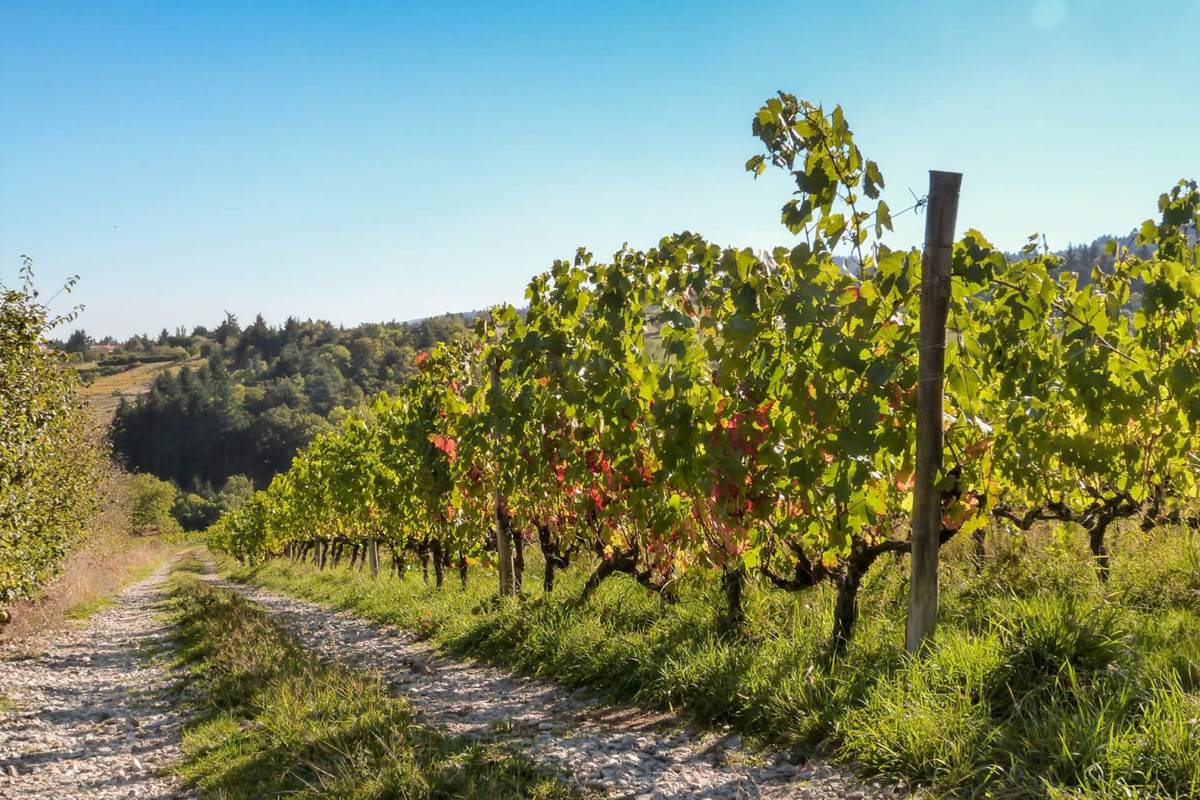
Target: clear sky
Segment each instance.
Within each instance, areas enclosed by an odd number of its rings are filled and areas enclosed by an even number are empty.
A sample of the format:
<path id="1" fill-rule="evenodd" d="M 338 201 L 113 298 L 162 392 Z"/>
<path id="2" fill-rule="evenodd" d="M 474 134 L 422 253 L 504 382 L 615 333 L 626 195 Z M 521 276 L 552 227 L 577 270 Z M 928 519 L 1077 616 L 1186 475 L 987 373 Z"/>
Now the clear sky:
<path id="1" fill-rule="evenodd" d="M 77 272 L 83 279 L 72 300 L 89 306 L 79 323 L 96 336 L 216 323 L 227 309 L 247 321 L 258 311 L 277 324 L 290 314 L 346 322 L 411 318 L 520 300 L 527 278 L 583 245 L 604 254 L 688 227 L 722 243 L 766 247 L 790 241 L 777 216 L 790 188 L 781 178 L 752 180 L 742 165 L 757 150 L 749 122 L 761 102 L 778 88 L 845 109 L 860 145 L 883 169 L 894 210 L 922 192 L 930 168 L 965 172 L 959 220 L 1011 248 L 1038 230 L 1055 246 L 1129 229 L 1153 213 L 1156 196 L 1179 178 L 1200 176 L 1200 0 L 941 2 L 568 2 L 558 3 L 252 2 L 79 2 L 1 0 L 0 22 L 0 277 L 11 283 L 23 252 L 34 257 L 43 288 Z M 896 245 L 919 240 L 921 220 L 910 215 L 897 229 Z"/>

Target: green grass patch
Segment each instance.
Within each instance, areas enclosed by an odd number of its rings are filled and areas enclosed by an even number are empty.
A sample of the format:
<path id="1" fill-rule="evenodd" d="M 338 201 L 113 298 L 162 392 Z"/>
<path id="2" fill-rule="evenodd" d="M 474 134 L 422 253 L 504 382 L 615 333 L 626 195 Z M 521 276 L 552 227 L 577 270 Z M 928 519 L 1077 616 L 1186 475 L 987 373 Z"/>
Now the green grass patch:
<path id="1" fill-rule="evenodd" d="M 531 593 L 522 601 L 495 601 L 494 575 L 476 569 L 462 588 L 454 577 L 439 592 L 416 572 L 373 580 L 359 569 L 315 567 L 280 559 L 252 569 L 222 562 L 233 576 L 425 634 L 444 652 L 475 657 L 654 708 L 682 710 L 702 723 L 728 725 L 768 746 L 822 748 L 868 773 L 918 780 L 940 795 L 969 797 L 1200 797 L 1200 561 L 1197 540 L 1175 530 L 1113 534 L 1113 575 L 1107 586 L 1098 581 L 1079 533 L 1048 530 L 1027 536 L 990 534 L 987 560 L 979 567 L 970 556 L 970 541 L 952 541 L 944 550 L 942 619 L 935 645 L 919 659 L 908 658 L 902 646 L 907 590 L 907 562 L 885 560 L 868 576 L 860 600 L 860 624 L 846 656 L 830 664 L 826 654 L 834 597 L 829 586 L 793 596 L 758 584 L 748 588 L 746 635 L 736 640 L 720 636 L 721 596 L 703 583 L 684 584 L 679 603 L 666 604 L 625 578 L 610 579 L 586 605 L 574 603 L 588 570 L 578 567 L 563 572 L 553 594 L 542 596 L 536 557 L 525 578 Z"/>
<path id="2" fill-rule="evenodd" d="M 172 594 L 182 656 L 200 693 L 198 713 L 184 732 L 179 773 L 212 797 L 227 798 L 295 797 L 300 798 L 526 798 L 560 800 L 577 796 L 555 777 L 497 745 L 447 737 L 418 724 L 410 704 L 391 695 L 376 675 L 324 663 L 303 651 L 259 610 L 238 596 L 197 581 L 198 562 L 188 560 L 173 578 Z"/>
<path id="3" fill-rule="evenodd" d="M 901 560 L 879 564 L 863 585 L 858 631 L 846 655 L 831 664 L 825 657 L 834 597 L 829 587 L 793 596 L 754 583 L 746 596 L 749 623 L 742 639 L 720 637 L 721 596 L 703 583 L 685 584 L 678 603 L 665 604 L 624 578 L 612 578 L 585 605 L 575 603 L 588 569 L 565 570 L 551 596 L 541 595 L 539 561 L 530 557 L 526 599 L 497 602 L 492 573 L 474 570 L 464 588 L 452 577 L 441 591 L 426 584 L 414 569 L 403 580 L 340 567 L 324 570 L 282 559 L 254 568 L 221 561 L 232 576 L 426 634 L 444 653 L 474 657 L 658 709 L 679 709 L 702 723 L 728 724 L 768 747 L 819 747 L 871 774 L 915 779 L 942 795 L 1011 798 L 1192 798 L 1200 792 L 1200 541 L 1180 530 L 1118 531 L 1110 538 L 1115 567 L 1108 585 L 1099 582 L 1078 531 L 1048 529 L 1029 535 L 990 534 L 985 562 L 977 567 L 968 541 L 953 541 L 943 550 L 942 619 L 934 647 L 914 661 L 902 649 L 908 566 Z"/>
<path id="4" fill-rule="evenodd" d="M 64 618 L 72 620 L 85 620 L 97 613 L 109 607 L 113 604 L 113 597 L 105 595 L 91 598 L 71 606 L 64 611 Z"/>

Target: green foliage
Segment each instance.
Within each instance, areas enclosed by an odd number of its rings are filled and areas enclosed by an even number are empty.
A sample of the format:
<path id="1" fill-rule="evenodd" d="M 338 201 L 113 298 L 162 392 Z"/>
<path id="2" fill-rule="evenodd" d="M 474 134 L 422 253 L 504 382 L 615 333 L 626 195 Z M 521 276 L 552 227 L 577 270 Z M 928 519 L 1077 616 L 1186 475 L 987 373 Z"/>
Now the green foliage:
<path id="1" fill-rule="evenodd" d="M 21 287 L 13 289 L 0 284 L 0 603 L 27 597 L 51 574 L 78 537 L 95 506 L 99 464 L 98 449 L 87 431 L 87 414 L 77 394 L 72 372 L 59 355 L 45 348 L 45 333 L 71 316 L 49 319 L 47 307 L 39 302 L 33 286 L 31 264 L 27 259 L 21 270 Z"/>
<path id="2" fill-rule="evenodd" d="M 176 504 L 176 490 L 173 484 L 148 474 L 134 475 L 131 481 L 131 523 L 136 531 L 152 530 L 162 534 L 174 534 L 180 531 L 179 523 L 172 513 Z"/>
<path id="3" fill-rule="evenodd" d="M 281 329 L 267 325 L 261 316 L 244 329 L 230 317 L 209 336 L 159 337 L 165 342 L 182 342 L 193 348 L 203 347 L 208 357 L 204 365 L 161 375 L 143 398 L 119 407 L 112 434 L 114 449 L 129 469 L 155 474 L 199 495 L 212 495 L 206 487 L 223 484 L 231 475 L 244 474 L 261 486 L 287 467 L 294 455 L 321 432 L 332 428 L 328 419 L 336 410 L 356 407 L 369 395 L 393 388 L 413 375 L 412 361 L 416 348 L 464 329 L 462 318 L 449 315 L 416 323 L 364 325 L 348 329 L 325 322 L 289 320 Z M 131 348 L 126 358 L 139 358 Z"/>
<path id="4" fill-rule="evenodd" d="M 218 493 L 213 493 L 206 489 L 204 494 L 180 491 L 176 493 L 172 514 L 184 531 L 196 531 L 205 529 L 216 522 L 222 514 L 233 513 L 242 507 L 253 497 L 254 489 L 252 481 L 246 475 L 232 475 Z"/>
<path id="5" fill-rule="evenodd" d="M 784 221 L 804 242 L 766 254 L 718 246 L 685 231 L 644 252 L 623 247 L 606 262 L 583 250 L 530 281 L 526 314 L 501 306 L 477 321 L 475 337 L 438 345 L 415 356 L 416 374 L 339 429 L 318 437 L 267 490 L 214 529 L 213 543 L 250 560 L 317 543 L 384 541 L 398 551 L 435 552 L 436 567 L 486 559 L 497 524 L 538 542 L 548 563 L 567 563 L 572 553 L 593 552 L 605 561 L 583 593 L 620 571 L 669 599 L 680 581 L 720 579 L 727 596 L 729 629 L 740 627 L 740 584 L 754 571 L 793 592 L 831 581 L 843 592 L 834 643 L 843 648 L 851 633 L 860 579 L 884 553 L 906 553 L 913 487 L 922 254 L 889 250 L 882 240 L 891 225 L 880 167 L 861 152 L 844 115 L 781 92 L 759 110 L 752 127 L 767 150 L 746 165 L 756 175 L 772 164 L 795 179 L 797 194 L 783 209 Z M 1135 519 L 1147 529 L 1169 522 L 1200 528 L 1196 510 L 1200 415 L 1200 258 L 1194 236 L 1200 203 L 1196 183 L 1182 182 L 1160 200 L 1161 221 L 1144 223 L 1138 236 L 1144 257 L 1123 250 L 1085 285 L 1034 246 L 1009 258 L 972 229 L 954 247 L 944 400 L 945 444 L 939 477 L 942 539 L 980 531 L 993 519 L 1025 529 L 1042 520 L 1082 525 L 1103 576 L 1108 570 L 1106 531 L 1116 520 Z M 322 350 L 330 365 L 348 358 L 335 347 Z M 1143 307 L 1129 310 L 1134 285 L 1142 290 Z"/>
<path id="6" fill-rule="evenodd" d="M 253 497 L 254 491 L 253 483 L 249 477 L 238 474 L 230 477 L 215 497 L 214 503 L 219 514 L 235 512 L 243 506 Z"/>
<path id="7" fill-rule="evenodd" d="M 861 153 L 843 114 L 782 93 L 760 109 L 753 127 L 767 150 L 746 165 L 756 175 L 772 164 L 794 178 L 798 193 L 783 209 L 783 222 L 804 241 L 767 255 L 715 245 L 687 232 L 668 237 L 646 252 L 622 248 L 606 262 L 583 250 L 530 281 L 526 314 L 501 306 L 477 326 L 476 337 L 419 353 L 414 378 L 305 450 L 282 476 L 212 531 L 210 542 L 249 563 L 285 553 L 295 556 L 378 541 L 434 557 L 435 567 L 487 558 L 496 525 L 539 542 L 548 592 L 540 602 L 494 604 L 484 585 L 467 586 L 473 615 L 457 599 L 400 589 L 398 622 L 433 632 L 444 645 L 659 705 L 687 704 L 698 717 L 797 742 L 827 741 L 873 770 L 919 776 L 949 790 L 1044 795 L 1063 785 L 1091 793 L 1193 796 L 1198 765 L 1171 742 L 1193 738 L 1193 651 L 1164 639 L 1163 620 L 1141 609 L 1167 609 L 1181 642 L 1195 637 L 1195 568 L 1178 569 L 1190 546 L 1130 547 L 1107 536 L 1114 527 L 1151 541 L 1199 528 L 1200 418 L 1200 189 L 1185 180 L 1160 198 L 1160 219 L 1141 226 L 1136 251 L 1113 249 L 1111 262 L 1082 282 L 1034 244 L 1009 257 L 971 229 L 953 246 L 940 471 L 941 539 L 1001 544 L 960 561 L 937 647 L 917 660 L 902 655 L 899 644 L 914 473 L 922 253 L 891 251 L 882 240 L 891 223 L 880 168 Z M 312 581 L 315 594 L 388 614 L 381 596 L 335 574 Z M 600 558 L 591 577 L 571 571 L 572 604 L 553 591 L 549 570 L 590 551 Z M 861 583 L 874 610 L 864 635 L 850 643 Z M 1033 561 L 1027 532 L 1051 520 L 1055 527 Z M 833 615 L 835 639 L 831 658 L 815 630 Z M 763 593 L 761 582 L 806 595 L 787 601 Z M 1124 568 L 1140 554 L 1159 560 L 1160 568 Z M 599 584 L 623 572 L 642 588 Z M 888 553 L 898 556 L 885 572 L 868 571 Z M 1023 601 L 996 592 L 1008 585 Z"/>
<path id="8" fill-rule="evenodd" d="M 456 740 L 421 726 L 408 702 L 391 696 L 380 678 L 339 666 L 330 666 L 305 653 L 269 622 L 264 614 L 233 594 L 206 586 L 186 577 L 178 581 L 173 595 L 182 648 L 200 693 L 198 714 L 184 733 L 180 773 L 209 794 L 225 797 L 288 796 L 306 798 L 528 798 L 550 800 L 579 796 L 545 772 L 497 745 Z"/>
<path id="9" fill-rule="evenodd" d="M 194 493 L 178 492 L 172 508 L 172 514 L 183 530 L 192 531 L 204 529 L 213 523 L 219 516 L 214 503 L 202 496 Z"/>

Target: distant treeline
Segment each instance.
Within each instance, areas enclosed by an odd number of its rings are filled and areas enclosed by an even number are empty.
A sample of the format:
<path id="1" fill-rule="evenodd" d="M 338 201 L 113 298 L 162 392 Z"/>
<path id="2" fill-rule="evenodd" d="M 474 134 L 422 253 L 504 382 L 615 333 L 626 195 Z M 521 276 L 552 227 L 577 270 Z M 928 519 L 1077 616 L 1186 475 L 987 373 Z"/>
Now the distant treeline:
<path id="1" fill-rule="evenodd" d="M 1092 266 L 1099 265 L 1103 271 L 1110 271 L 1116 257 L 1106 251 L 1110 242 L 1115 242 L 1118 248 L 1127 249 L 1134 255 L 1143 259 L 1153 257 L 1153 248 L 1147 245 L 1137 245 L 1136 231 L 1123 236 L 1106 236 L 1098 237 L 1088 244 L 1072 244 L 1056 253 L 1062 260 L 1059 272 L 1073 272 L 1079 275 L 1082 283 L 1090 282 Z"/>
<path id="2" fill-rule="evenodd" d="M 324 321 L 288 319 L 282 327 L 268 326 L 261 316 L 243 329 L 232 314 L 213 330 L 198 327 L 189 335 L 164 333 L 162 344 L 184 348 L 205 357 L 201 365 L 159 375 L 149 392 L 134 402 L 121 402 L 112 429 L 113 450 L 127 468 L 175 482 L 183 490 L 213 498 L 232 476 L 245 475 L 260 487 L 289 466 L 292 456 L 345 409 L 351 408 L 373 394 L 396 387 L 413 373 L 415 354 L 464 330 L 469 315 L 449 314 L 416 322 L 368 324 L 346 329 Z"/>

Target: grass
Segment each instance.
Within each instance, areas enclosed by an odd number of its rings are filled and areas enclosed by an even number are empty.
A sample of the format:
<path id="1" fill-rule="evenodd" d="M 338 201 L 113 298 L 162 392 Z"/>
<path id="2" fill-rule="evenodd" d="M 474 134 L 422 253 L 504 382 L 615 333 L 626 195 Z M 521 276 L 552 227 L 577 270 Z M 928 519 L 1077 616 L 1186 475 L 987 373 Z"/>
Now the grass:
<path id="1" fill-rule="evenodd" d="M 563 800 L 578 796 L 554 777 L 497 745 L 447 737 L 418 724 L 410 704 L 390 695 L 378 676 L 340 666 L 324 664 L 298 647 L 294 641 L 269 622 L 265 614 L 238 596 L 197 581 L 198 561 L 185 559 L 172 581 L 172 597 L 182 654 L 200 698 L 198 713 L 184 732 L 179 772 L 208 796 L 222 798 L 294 797 L 299 798 L 437 798 Z"/>
<path id="2" fill-rule="evenodd" d="M 113 600 L 110 596 L 93 597 L 86 601 L 74 604 L 64 611 L 64 617 L 69 620 L 80 621 L 88 619 L 97 613 L 112 605 Z"/>
<path id="3" fill-rule="evenodd" d="M 573 603 L 587 571 L 569 569 L 549 598 L 536 590 L 523 602 L 494 602 L 493 576 L 478 570 L 462 590 L 454 579 L 437 592 L 414 575 L 376 579 L 344 567 L 318 571 L 309 565 L 279 559 L 253 569 L 225 563 L 234 576 L 423 633 L 445 652 L 472 656 L 653 708 L 681 709 L 702 723 L 731 725 L 765 745 L 824 749 L 867 773 L 917 780 L 937 794 L 964 797 L 1200 797 L 1200 542 L 1177 529 L 1113 534 L 1114 572 L 1107 586 L 1098 582 L 1079 533 L 1048 528 L 1024 537 L 989 533 L 988 556 L 979 570 L 969 555 L 970 541 L 951 542 L 944 551 L 942 620 L 935 645 L 918 660 L 905 656 L 902 645 L 908 566 L 900 560 L 877 564 L 863 587 L 860 625 L 847 655 L 831 665 L 824 656 L 834 600 L 828 587 L 795 596 L 753 585 L 746 596 L 749 623 L 741 640 L 719 636 L 720 596 L 702 585 L 684 585 L 681 602 L 666 606 L 623 577 L 611 580 L 584 606 Z M 526 586 L 541 585 L 535 564 Z"/>
<path id="4" fill-rule="evenodd" d="M 6 642 L 19 642 L 38 632 L 62 627 L 71 621 L 84 620 L 110 605 L 114 597 L 128 586 L 148 576 L 169 557 L 173 549 L 159 537 L 132 535 L 129 529 L 129 475 L 112 466 L 105 475 L 100 490 L 104 505 L 89 522 L 81 545 L 66 558 L 58 575 L 44 587 L 35 600 L 11 604 L 8 608 L 13 622 L 0 627 L 0 639 Z"/>
<path id="5" fill-rule="evenodd" d="M 160 565 L 165 558 L 165 553 L 157 552 L 159 548 L 152 547 L 153 552 L 140 557 L 135 556 L 122 572 L 101 594 L 88 593 L 80 600 L 67 607 L 62 614 L 67 619 L 78 621 L 86 620 L 103 610 L 113 605 L 115 595 L 127 587 L 149 577 Z"/>

